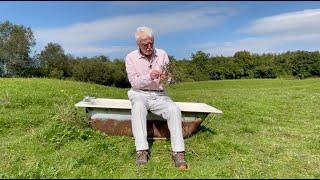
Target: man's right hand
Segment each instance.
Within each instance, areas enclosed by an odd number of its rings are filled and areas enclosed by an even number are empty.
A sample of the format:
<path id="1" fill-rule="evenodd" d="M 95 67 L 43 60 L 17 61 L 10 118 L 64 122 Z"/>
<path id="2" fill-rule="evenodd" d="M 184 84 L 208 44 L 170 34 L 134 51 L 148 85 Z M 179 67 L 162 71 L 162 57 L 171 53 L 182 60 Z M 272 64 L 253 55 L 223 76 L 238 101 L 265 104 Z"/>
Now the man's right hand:
<path id="1" fill-rule="evenodd" d="M 152 70 L 152 73 L 151 71 L 150 76 L 151 80 L 158 79 L 160 77 L 161 73 L 160 71 L 156 70 Z"/>

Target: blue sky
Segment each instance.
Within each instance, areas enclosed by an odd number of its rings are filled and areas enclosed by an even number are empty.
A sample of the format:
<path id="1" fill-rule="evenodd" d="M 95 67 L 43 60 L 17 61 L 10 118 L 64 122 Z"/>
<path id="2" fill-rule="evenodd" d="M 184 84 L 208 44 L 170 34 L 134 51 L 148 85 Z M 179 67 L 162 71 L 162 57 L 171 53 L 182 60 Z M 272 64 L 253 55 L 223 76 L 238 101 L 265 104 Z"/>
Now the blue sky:
<path id="1" fill-rule="evenodd" d="M 163 49 L 178 59 L 190 58 L 191 54 L 199 50 L 215 55 L 232 56 L 236 51 L 245 50 L 255 53 L 278 53 L 290 50 L 297 50 L 318 51 L 320 46 L 320 2 L 304 1 L 284 1 L 280 2 L 272 1 L 233 1 L 205 1 L 201 2 L 191 1 L 166 1 L 151 2 L 145 1 L 94 1 L 62 1 L 58 2 L 52 1 L 28 1 L 9 1 L 0 3 L 0 14 L 1 22 L 8 20 L 12 23 L 23 25 L 32 29 L 37 43 L 33 50 L 34 53 L 39 53 L 47 43 L 52 42 L 60 44 L 67 53 L 76 56 L 88 56 L 105 55 L 111 58 L 124 58 L 127 53 L 136 49 L 134 34 L 137 27 L 145 25 L 153 28 L 155 35 L 155 47 Z"/>

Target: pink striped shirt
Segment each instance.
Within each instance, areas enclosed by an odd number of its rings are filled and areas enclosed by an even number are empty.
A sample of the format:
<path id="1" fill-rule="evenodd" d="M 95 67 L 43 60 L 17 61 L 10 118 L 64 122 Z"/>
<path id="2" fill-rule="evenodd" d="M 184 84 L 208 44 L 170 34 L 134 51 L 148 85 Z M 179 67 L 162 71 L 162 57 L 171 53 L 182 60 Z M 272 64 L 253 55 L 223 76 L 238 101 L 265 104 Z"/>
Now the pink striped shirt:
<path id="1" fill-rule="evenodd" d="M 153 55 L 150 62 L 147 59 L 147 58 L 140 53 L 139 49 L 131 52 L 126 56 L 125 62 L 126 66 L 126 70 L 128 77 L 130 83 L 133 89 L 142 89 L 159 90 L 163 90 L 163 87 L 161 81 L 160 83 L 160 78 L 152 80 L 151 79 L 150 74 L 152 70 L 157 70 L 161 71 L 164 65 L 168 64 L 169 63 L 169 59 L 167 54 L 164 50 L 155 48 Z"/>

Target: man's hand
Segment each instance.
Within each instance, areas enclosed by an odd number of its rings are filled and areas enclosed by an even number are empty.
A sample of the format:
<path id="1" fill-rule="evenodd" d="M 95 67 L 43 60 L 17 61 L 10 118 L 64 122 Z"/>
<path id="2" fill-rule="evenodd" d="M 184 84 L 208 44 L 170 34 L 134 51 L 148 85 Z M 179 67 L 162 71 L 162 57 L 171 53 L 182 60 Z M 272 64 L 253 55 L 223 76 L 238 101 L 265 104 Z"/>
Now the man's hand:
<path id="1" fill-rule="evenodd" d="M 160 77 L 161 73 L 161 71 L 156 70 L 152 70 L 152 73 L 151 71 L 150 76 L 151 80 L 158 79 Z"/>
<path id="2" fill-rule="evenodd" d="M 165 81 L 167 79 L 168 75 L 167 73 L 162 73 L 160 76 L 161 81 Z"/>

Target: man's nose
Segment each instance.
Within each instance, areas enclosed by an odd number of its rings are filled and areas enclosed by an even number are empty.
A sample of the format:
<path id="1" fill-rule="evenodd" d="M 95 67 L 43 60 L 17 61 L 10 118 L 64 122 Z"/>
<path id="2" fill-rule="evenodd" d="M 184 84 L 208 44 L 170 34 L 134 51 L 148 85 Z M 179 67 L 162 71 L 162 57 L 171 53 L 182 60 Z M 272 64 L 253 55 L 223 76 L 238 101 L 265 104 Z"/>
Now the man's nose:
<path id="1" fill-rule="evenodd" d="M 152 48 L 151 44 L 148 44 L 148 47 L 146 48 L 151 49 Z"/>

